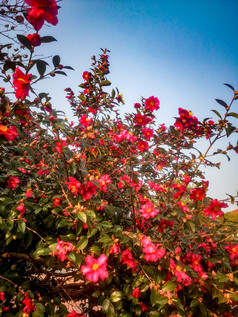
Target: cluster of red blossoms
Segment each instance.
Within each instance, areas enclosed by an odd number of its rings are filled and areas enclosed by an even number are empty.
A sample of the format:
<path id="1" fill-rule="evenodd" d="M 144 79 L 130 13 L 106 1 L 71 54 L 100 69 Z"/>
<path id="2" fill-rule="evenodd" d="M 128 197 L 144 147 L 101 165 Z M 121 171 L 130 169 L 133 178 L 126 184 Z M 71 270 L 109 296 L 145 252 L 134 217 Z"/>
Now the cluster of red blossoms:
<path id="1" fill-rule="evenodd" d="M 28 5 L 32 7 L 28 9 L 28 13 L 27 18 L 28 22 L 32 24 L 35 29 L 35 30 L 39 31 L 42 27 L 45 21 L 55 26 L 58 22 L 57 16 L 58 12 L 58 8 L 57 4 L 55 0 L 24 0 L 24 2 Z"/>

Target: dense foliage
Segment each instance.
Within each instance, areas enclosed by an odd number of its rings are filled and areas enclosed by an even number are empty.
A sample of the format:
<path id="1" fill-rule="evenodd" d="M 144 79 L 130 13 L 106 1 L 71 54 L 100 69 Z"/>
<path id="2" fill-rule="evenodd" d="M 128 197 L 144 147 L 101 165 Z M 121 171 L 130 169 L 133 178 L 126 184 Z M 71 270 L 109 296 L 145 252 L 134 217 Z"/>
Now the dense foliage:
<path id="1" fill-rule="evenodd" d="M 191 112 L 181 108 L 173 126 L 156 125 L 156 112 L 160 106 L 159 99 L 153 96 L 143 99 L 134 105 L 135 111 L 122 118 L 119 109 L 124 102 L 122 96 L 117 89 L 108 90 L 109 58 L 107 48 L 98 57 L 93 57 L 91 69 L 83 73 L 83 81 L 78 97 L 70 88 L 66 89 L 67 98 L 75 117 L 75 122 L 68 122 L 63 113 L 52 108 L 48 93 L 36 93 L 35 89 L 39 80 L 64 74 L 71 66 L 63 66 L 58 55 L 53 57 L 51 67 L 47 60 L 37 58 L 38 46 L 56 40 L 51 36 L 40 37 L 40 31 L 45 22 L 56 25 L 59 6 L 54 0 L 24 0 L 10 5 L 7 1 L 1 4 L 1 17 L 9 22 L 5 32 L 12 42 L 1 46 L 0 65 L 5 88 L 0 88 L 0 251 L 0 311 L 3 316 L 108 316 L 128 317 L 133 316 L 237 316 L 238 290 L 238 248 L 237 227 L 232 222 L 226 223 L 222 209 L 228 206 L 225 202 L 207 197 L 208 182 L 204 178 L 201 166 L 216 167 L 220 165 L 209 158 L 219 155 L 227 155 L 228 151 L 238 151 L 237 144 L 230 145 L 224 150 L 210 150 L 220 138 L 228 138 L 238 131 L 228 120 L 238 116 L 233 110 L 238 94 L 231 85 L 225 84 L 232 92 L 230 105 L 219 99 L 215 100 L 224 111 L 212 110 L 219 119 L 216 123 L 209 118 L 199 121 Z M 195 148 L 199 139 L 207 139 L 208 147 L 204 154 Z M 17 23 L 31 30 L 31 34 L 17 34 L 17 39 L 12 32 L 17 29 Z M 230 200 L 235 203 L 237 197 L 230 196 Z M 12 44 L 17 40 L 21 45 Z"/>

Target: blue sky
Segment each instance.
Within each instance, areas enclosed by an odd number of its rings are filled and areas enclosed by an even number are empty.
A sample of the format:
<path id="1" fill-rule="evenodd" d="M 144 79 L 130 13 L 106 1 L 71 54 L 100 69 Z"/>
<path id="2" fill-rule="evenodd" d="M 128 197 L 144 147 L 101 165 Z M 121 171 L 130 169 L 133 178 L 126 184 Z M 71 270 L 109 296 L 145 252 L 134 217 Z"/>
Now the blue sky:
<path id="1" fill-rule="evenodd" d="M 51 83 L 56 86 L 50 90 L 54 103 L 54 107 L 64 110 L 71 119 L 68 105 L 64 99 L 63 89 L 69 86 L 77 93 L 78 89 L 78 84 L 82 82 L 81 73 L 90 67 L 90 56 L 100 54 L 100 47 L 110 49 L 111 74 L 107 77 L 112 83 L 112 87 L 118 87 L 124 97 L 126 104 L 121 111 L 126 112 L 132 111 L 134 103 L 140 101 L 141 96 L 148 97 L 152 95 L 158 97 L 161 103 L 161 108 L 157 113 L 158 123 L 173 124 L 179 106 L 192 111 L 201 120 L 206 117 L 215 117 L 210 109 L 223 110 L 214 100 L 216 98 L 223 99 L 228 103 L 232 98 L 232 91 L 223 85 L 226 81 L 238 89 L 238 25 L 237 20 L 238 0 L 156 0 L 138 1 L 84 0 L 64 0 L 60 3 L 59 24 L 55 27 L 42 27 L 41 35 L 54 35 L 58 41 L 44 46 L 43 54 L 48 55 L 60 54 L 63 64 L 73 66 L 76 72 L 68 72 L 68 77 L 55 78 Z M 235 194 L 238 187 L 237 155 L 232 155 L 233 161 L 228 166 L 225 159 L 218 159 L 224 163 L 224 167 L 221 171 L 208 169 L 206 176 L 210 181 L 211 190 L 209 194 L 223 199 L 226 192 Z M 46 91 L 49 83 L 45 80 L 40 87 Z M 236 143 L 237 137 L 233 137 L 232 142 Z M 237 101 L 233 110 L 238 108 Z"/>

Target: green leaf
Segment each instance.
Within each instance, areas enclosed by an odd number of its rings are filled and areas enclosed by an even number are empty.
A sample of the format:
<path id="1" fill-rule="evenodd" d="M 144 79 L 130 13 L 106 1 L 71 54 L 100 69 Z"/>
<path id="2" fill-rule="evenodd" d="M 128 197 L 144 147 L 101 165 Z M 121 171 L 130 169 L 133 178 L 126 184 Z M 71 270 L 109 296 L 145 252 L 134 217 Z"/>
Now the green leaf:
<path id="1" fill-rule="evenodd" d="M 91 247 L 90 250 L 93 254 L 100 255 L 101 255 L 102 251 L 101 253 L 101 248 L 99 246 L 95 246 L 95 245 Z"/>
<path id="2" fill-rule="evenodd" d="M 222 117 L 218 111 L 216 110 L 210 110 L 213 111 L 221 120 L 222 118 Z"/>
<path id="3" fill-rule="evenodd" d="M 151 290 L 150 301 L 153 308 L 155 306 L 160 295 L 154 288 Z"/>
<path id="4" fill-rule="evenodd" d="M 174 291 L 177 286 L 177 283 L 170 281 L 169 281 L 165 283 L 162 288 L 164 291 Z"/>
<path id="5" fill-rule="evenodd" d="M 77 244 L 77 248 L 81 250 L 82 250 L 86 247 L 88 243 L 88 239 L 84 236 L 81 236 L 81 237 Z"/>
<path id="6" fill-rule="evenodd" d="M 226 109 L 227 107 L 227 105 L 223 100 L 219 99 L 215 99 L 216 101 Z"/>
<path id="7" fill-rule="evenodd" d="M 151 317 L 160 317 L 161 315 L 159 312 L 155 311 L 151 311 L 149 315 Z"/>
<path id="8" fill-rule="evenodd" d="M 124 294 L 120 291 L 114 291 L 110 296 L 111 301 L 113 302 L 117 302 L 121 300 L 124 296 Z"/>
<path id="9" fill-rule="evenodd" d="M 106 235 L 102 237 L 99 239 L 99 242 L 101 242 L 105 244 L 108 244 L 112 242 L 112 238 L 110 236 Z"/>
<path id="10" fill-rule="evenodd" d="M 60 56 L 59 55 L 55 55 L 52 60 L 54 67 L 57 68 L 59 66 L 60 62 Z"/>
<path id="11" fill-rule="evenodd" d="M 85 213 L 80 211 L 80 212 L 77 213 L 78 217 L 82 222 L 86 223 L 87 221 L 87 217 Z"/>
<path id="12" fill-rule="evenodd" d="M 103 313 L 107 313 L 107 311 L 108 311 L 111 304 L 110 300 L 108 298 L 104 299 L 104 300 L 102 304 L 102 311 Z"/>
<path id="13" fill-rule="evenodd" d="M 32 49 L 32 46 L 27 38 L 28 37 L 23 36 L 25 35 L 17 34 L 17 38 L 20 43 L 24 46 L 30 50 Z"/>
<path id="14" fill-rule="evenodd" d="M 237 118 L 238 118 L 238 114 L 233 112 L 231 112 L 227 114 L 227 116 L 231 116 Z"/>
<path id="15" fill-rule="evenodd" d="M 37 312 L 42 313 L 46 312 L 45 311 L 45 308 L 41 303 L 37 302 L 35 304 Z"/>
<path id="16" fill-rule="evenodd" d="M 100 84 L 103 86 L 110 86 L 111 84 L 111 82 L 107 80 L 104 81 Z"/>
<path id="17" fill-rule="evenodd" d="M 58 41 L 52 36 L 45 36 L 41 37 L 41 42 L 44 43 L 49 43 L 54 41 Z"/>
<path id="18" fill-rule="evenodd" d="M 67 252 L 67 257 L 71 262 L 75 263 L 76 261 L 76 256 L 74 252 L 69 252 L 68 254 Z"/>
<path id="19" fill-rule="evenodd" d="M 24 221 L 22 220 L 21 219 L 18 223 L 18 227 L 21 232 L 24 233 L 26 228 L 26 225 Z"/>

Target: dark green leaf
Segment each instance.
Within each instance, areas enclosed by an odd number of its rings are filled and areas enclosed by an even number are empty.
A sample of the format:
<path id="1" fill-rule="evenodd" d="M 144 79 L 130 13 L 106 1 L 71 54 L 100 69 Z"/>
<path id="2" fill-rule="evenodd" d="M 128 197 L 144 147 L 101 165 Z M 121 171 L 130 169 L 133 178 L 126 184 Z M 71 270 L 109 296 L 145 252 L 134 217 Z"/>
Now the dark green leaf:
<path id="1" fill-rule="evenodd" d="M 229 84 L 225 83 L 223 84 L 230 88 L 234 91 L 236 89 L 232 88 L 234 87 Z"/>
<path id="2" fill-rule="evenodd" d="M 57 68 L 59 66 L 60 62 L 60 56 L 59 55 L 55 55 L 52 60 L 54 67 Z"/>
<path id="3" fill-rule="evenodd" d="M 64 66 L 63 68 L 66 69 L 73 70 L 75 69 L 70 66 Z"/>
<path id="4" fill-rule="evenodd" d="M 46 65 L 48 65 L 48 63 L 42 60 L 37 60 L 36 63 L 37 69 L 40 75 L 44 75 L 44 74 L 46 70 Z"/>
<path id="5" fill-rule="evenodd" d="M 23 36 L 25 35 L 17 34 L 17 38 L 20 43 L 24 46 L 30 50 L 32 49 L 32 46 L 27 38 L 28 37 Z"/>
<path id="6" fill-rule="evenodd" d="M 62 71 L 54 71 L 55 74 L 60 74 L 66 76 L 68 75 L 64 72 Z"/>
<path id="7" fill-rule="evenodd" d="M 49 43 L 54 41 L 58 41 L 52 36 L 45 36 L 41 37 L 41 42 L 44 43 Z"/>
<path id="8" fill-rule="evenodd" d="M 227 108 L 227 105 L 223 100 L 219 99 L 215 99 L 217 102 L 225 108 Z"/>

